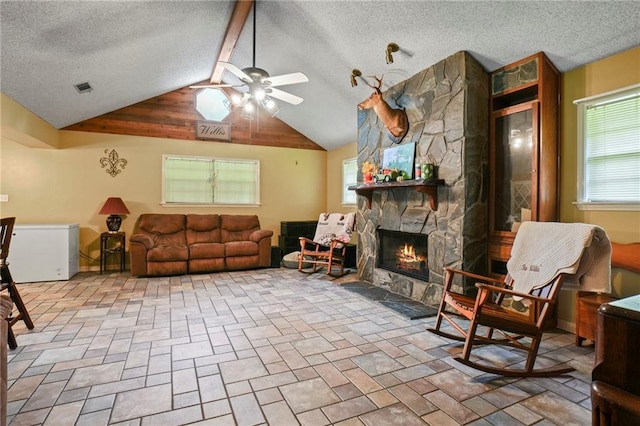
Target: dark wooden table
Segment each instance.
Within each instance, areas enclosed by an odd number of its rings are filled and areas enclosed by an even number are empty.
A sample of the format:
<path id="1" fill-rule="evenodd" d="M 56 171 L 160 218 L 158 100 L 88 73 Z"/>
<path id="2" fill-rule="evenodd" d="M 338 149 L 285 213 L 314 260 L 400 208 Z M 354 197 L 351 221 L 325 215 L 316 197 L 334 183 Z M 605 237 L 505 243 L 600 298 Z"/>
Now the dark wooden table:
<path id="1" fill-rule="evenodd" d="M 102 232 L 100 239 L 100 275 L 104 272 L 108 271 L 107 262 L 109 257 L 113 255 L 119 255 L 120 272 L 123 272 L 125 268 L 125 232 Z"/>

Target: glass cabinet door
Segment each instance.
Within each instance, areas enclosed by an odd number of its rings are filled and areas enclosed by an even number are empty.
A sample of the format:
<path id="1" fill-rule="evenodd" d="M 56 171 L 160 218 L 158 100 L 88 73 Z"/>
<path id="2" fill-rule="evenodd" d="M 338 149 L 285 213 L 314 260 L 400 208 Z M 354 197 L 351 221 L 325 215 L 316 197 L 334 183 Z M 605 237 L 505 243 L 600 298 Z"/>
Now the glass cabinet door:
<path id="1" fill-rule="evenodd" d="M 491 182 L 493 191 L 492 204 L 492 232 L 513 232 L 515 225 L 524 221 L 535 219 L 536 212 L 535 191 L 537 190 L 535 170 L 537 161 L 537 116 L 535 103 L 529 103 L 499 111 L 494 114 L 494 123 L 495 127 Z"/>

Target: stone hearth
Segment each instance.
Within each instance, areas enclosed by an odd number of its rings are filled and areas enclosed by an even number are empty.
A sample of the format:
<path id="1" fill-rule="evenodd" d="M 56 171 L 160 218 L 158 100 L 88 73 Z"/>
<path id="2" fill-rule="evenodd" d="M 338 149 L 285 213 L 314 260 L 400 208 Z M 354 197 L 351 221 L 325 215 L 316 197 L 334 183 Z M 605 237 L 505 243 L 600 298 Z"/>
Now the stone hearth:
<path id="1" fill-rule="evenodd" d="M 438 211 L 432 211 L 426 196 L 412 188 L 399 188 L 374 191 L 370 210 L 364 197 L 359 196 L 356 224 L 359 235 L 358 248 L 358 275 L 361 280 L 430 305 L 437 305 L 441 299 L 444 267 L 449 266 L 479 272 L 486 272 L 487 215 L 488 113 L 489 83 L 488 74 L 468 52 L 459 52 L 385 91 L 384 98 L 392 107 L 405 108 L 411 128 L 401 144 L 416 142 L 416 156 L 419 161 L 434 159 L 438 168 L 438 177 L 445 182 L 437 189 Z M 429 281 L 424 281 L 376 268 L 377 228 L 388 230 L 428 234 Z M 384 149 L 394 145 L 373 110 L 358 111 L 358 166 L 365 161 L 381 164 Z M 465 291 L 472 289 L 473 283 L 467 285 L 459 281 L 456 286 L 465 286 Z"/>

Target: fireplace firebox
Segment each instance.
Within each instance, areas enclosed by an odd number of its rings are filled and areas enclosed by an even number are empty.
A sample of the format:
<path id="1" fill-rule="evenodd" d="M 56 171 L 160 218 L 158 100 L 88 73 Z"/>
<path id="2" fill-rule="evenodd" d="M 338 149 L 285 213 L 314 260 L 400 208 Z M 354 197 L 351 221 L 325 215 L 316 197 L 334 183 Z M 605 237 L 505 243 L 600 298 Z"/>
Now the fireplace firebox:
<path id="1" fill-rule="evenodd" d="M 428 281 L 429 275 L 427 250 L 428 246 L 428 235 L 424 234 L 377 229 L 378 248 L 377 267 L 422 280 Z"/>

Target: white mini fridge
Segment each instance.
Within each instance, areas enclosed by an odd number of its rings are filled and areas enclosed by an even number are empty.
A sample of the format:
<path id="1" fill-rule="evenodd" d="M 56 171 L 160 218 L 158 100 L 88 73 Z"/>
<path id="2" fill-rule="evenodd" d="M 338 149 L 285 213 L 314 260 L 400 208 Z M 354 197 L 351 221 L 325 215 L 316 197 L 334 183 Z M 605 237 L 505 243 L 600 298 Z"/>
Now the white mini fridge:
<path id="1" fill-rule="evenodd" d="M 28 224 L 20 225 L 16 224 L 14 228 L 9 250 L 8 263 L 13 280 L 17 283 L 47 281 L 70 280 L 79 270 L 79 224 Z"/>

